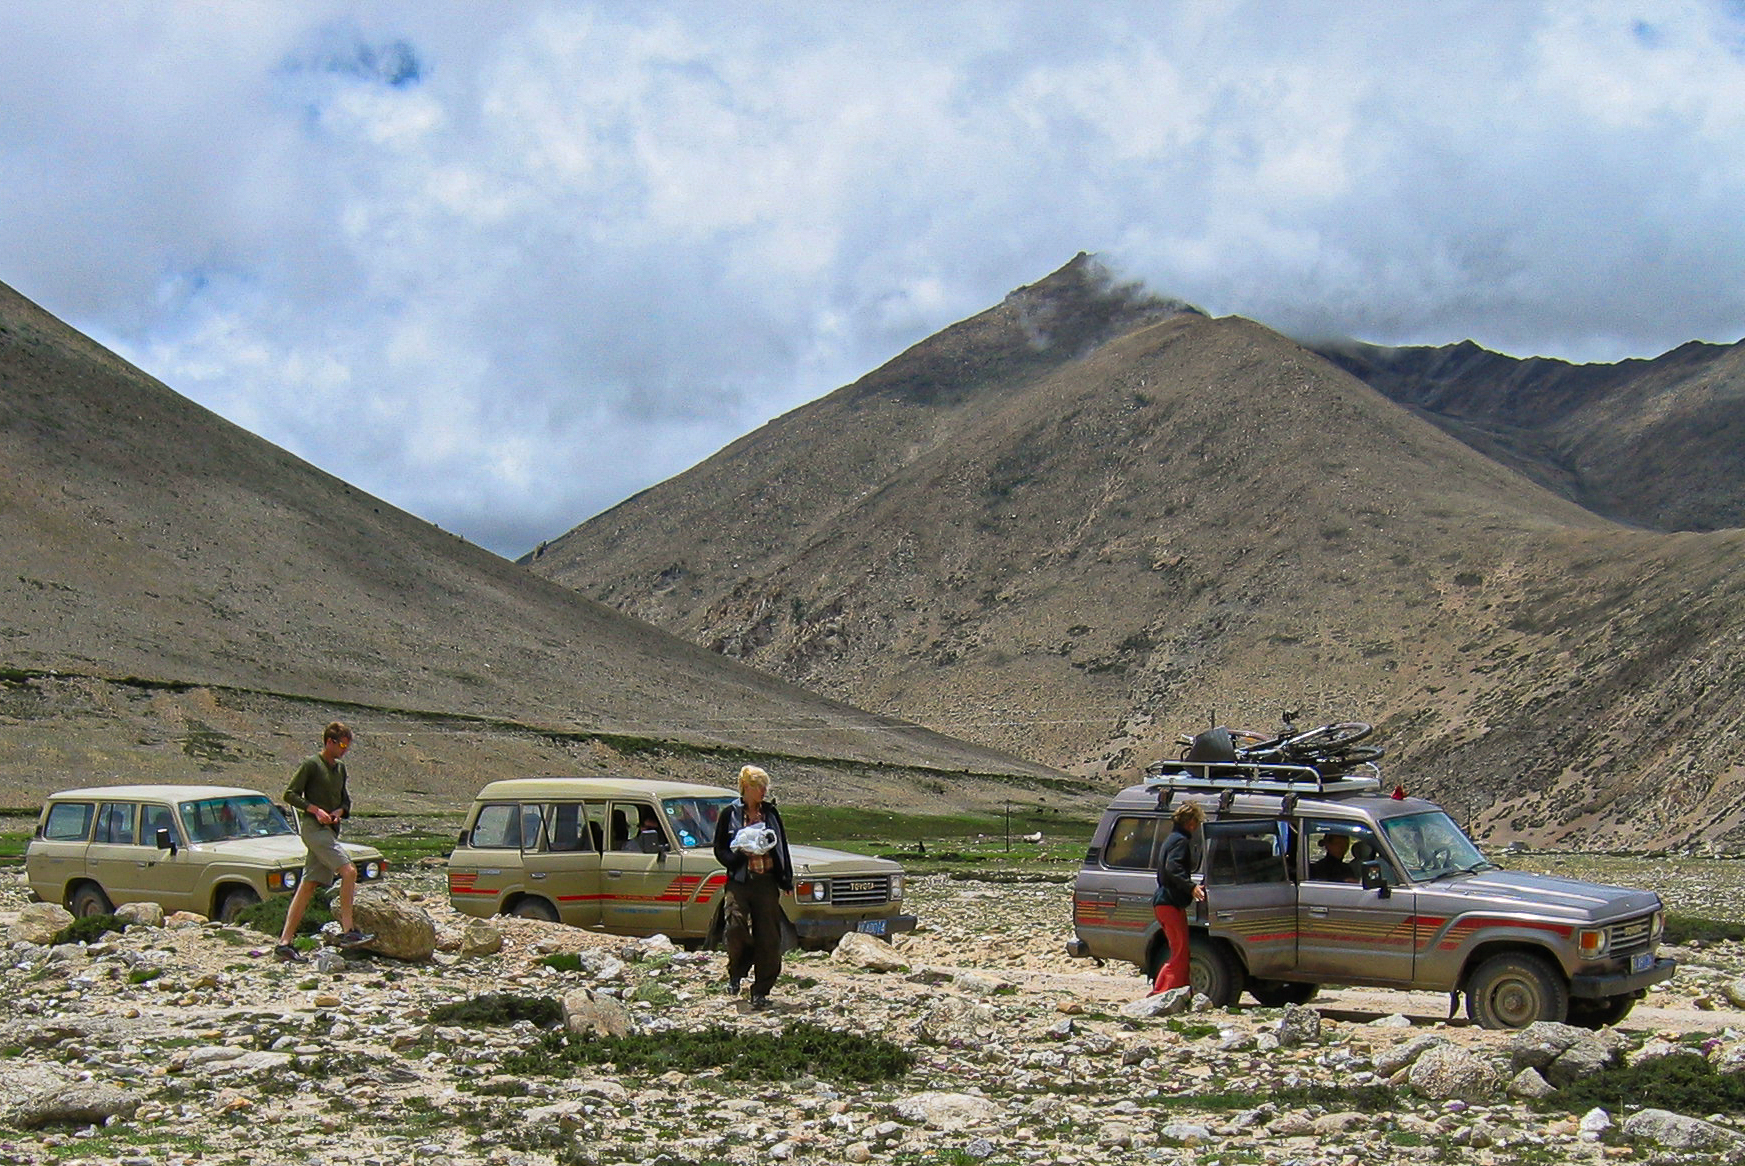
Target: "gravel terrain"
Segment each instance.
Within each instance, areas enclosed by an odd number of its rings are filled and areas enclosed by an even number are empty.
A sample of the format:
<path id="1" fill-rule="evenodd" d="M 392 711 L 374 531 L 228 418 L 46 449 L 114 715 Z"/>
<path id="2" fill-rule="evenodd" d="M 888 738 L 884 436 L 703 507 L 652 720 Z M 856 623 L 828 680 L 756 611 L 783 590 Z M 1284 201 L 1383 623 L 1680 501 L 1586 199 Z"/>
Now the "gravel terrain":
<path id="1" fill-rule="evenodd" d="M 747 1163 L 777 1161 L 928 1163 L 1269 1163 L 1326 1166 L 1416 1160 L 1485 1163 L 1717 1160 L 1745 1147 L 1745 1121 L 1719 1114 L 1572 1113 L 1528 1103 L 1525 1091 L 1552 1091 L 1559 1069 L 1522 1037 L 1449 1022 L 1443 996 L 1329 989 L 1308 1007 L 1142 1015 L 1145 985 L 1135 970 L 1067 959 L 1071 895 L 1059 881 L 996 883 L 934 874 L 913 878 L 911 899 L 924 927 L 868 954 L 792 954 L 768 1012 L 724 994 L 721 957 L 522 920 L 500 919 L 501 951 L 460 955 L 467 920 L 446 907 L 439 861 L 395 872 L 394 885 L 435 923 L 438 950 L 428 962 L 368 956 L 291 967 L 273 963 L 265 935 L 193 921 L 54 948 L 8 939 L 0 1014 L 0 1055 L 6 1068 L 0 1163 L 355 1163 Z M 777 1081 L 732 1081 L 724 1070 L 641 1072 L 611 1064 L 505 1068 L 546 1035 L 532 1023 L 463 1026 L 430 1020 L 432 1008 L 490 993 L 604 1002 L 638 1032 L 673 1038 L 721 1024 L 738 1040 L 795 1033 L 801 1025 L 879 1037 L 915 1054 L 914 1065 L 898 1077 L 867 1084 L 817 1069 Z M 1571 1052 L 1613 1062 L 1695 1047 L 1724 1069 L 1745 1046 L 1745 948 L 1726 942 L 1675 952 L 1687 966 L 1616 1029 Z M 0 874 L 0 927 L 12 928 L 29 900 L 18 872 Z M 561 972 L 539 962 L 554 952 L 578 953 L 580 968 Z M 1718 908 L 1734 893 L 1709 884 Z"/>

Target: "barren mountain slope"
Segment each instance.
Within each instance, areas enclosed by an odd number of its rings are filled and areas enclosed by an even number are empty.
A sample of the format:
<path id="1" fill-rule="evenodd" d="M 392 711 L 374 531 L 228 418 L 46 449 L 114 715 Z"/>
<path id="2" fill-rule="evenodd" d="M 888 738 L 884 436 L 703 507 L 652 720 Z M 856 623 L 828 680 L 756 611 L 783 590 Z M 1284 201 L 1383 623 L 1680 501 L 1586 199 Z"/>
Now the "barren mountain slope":
<path id="1" fill-rule="evenodd" d="M 1660 537 L 1616 528 L 1452 439 L 1304 349 L 1251 322 L 1181 313 L 1138 326 L 1044 375 L 1004 382 L 978 375 L 997 336 L 986 316 L 948 330 L 898 360 L 956 370 L 961 384 L 892 396 L 868 389 L 891 378 L 887 369 L 775 421 L 694 469 L 555 539 L 533 567 L 601 599 L 830 694 L 1115 781 L 1172 752 L 1175 733 L 1217 719 L 1271 728 L 1281 708 L 1378 721 L 1409 785 L 1453 800 L 1497 835 L 1548 838 L 1599 820 L 1618 838 L 1743 834 L 1724 796 L 1738 780 L 1741 658 L 1736 535 Z M 1055 276 L 1013 297 L 1098 296 L 1096 285 Z M 935 344 L 957 358 L 920 361 Z M 1705 742 L 1697 723 L 1732 734 Z"/>
<path id="2" fill-rule="evenodd" d="M 1388 349 L 1356 344 L 1322 347 L 1323 354 L 1389 397 L 1415 409 L 1447 431 L 1589 509 L 1630 524 L 1661 530 L 1710 530 L 1745 526 L 1745 343 L 1724 347 L 1692 342 L 1654 359 L 1579 366 L 1545 358 L 1514 359 L 1465 342 L 1449 346 Z"/>
<path id="3" fill-rule="evenodd" d="M 643 749 L 666 758 L 719 748 L 718 761 L 692 755 L 690 776 L 729 777 L 739 755 L 842 762 L 858 770 L 909 767 L 1055 778 L 1046 768 L 836 704 L 616 613 L 376 500 L 188 402 L 2 287 L 0 291 L 0 548 L 9 567 L 0 581 L 0 748 L 7 805 L 28 804 L 45 787 L 77 780 L 218 775 L 267 788 L 284 780 L 286 762 L 313 748 L 322 721 L 335 714 L 357 723 L 377 806 L 399 793 L 461 806 L 484 776 L 599 768 Z M 995 802 L 1004 791 L 992 785 L 969 798 Z"/>

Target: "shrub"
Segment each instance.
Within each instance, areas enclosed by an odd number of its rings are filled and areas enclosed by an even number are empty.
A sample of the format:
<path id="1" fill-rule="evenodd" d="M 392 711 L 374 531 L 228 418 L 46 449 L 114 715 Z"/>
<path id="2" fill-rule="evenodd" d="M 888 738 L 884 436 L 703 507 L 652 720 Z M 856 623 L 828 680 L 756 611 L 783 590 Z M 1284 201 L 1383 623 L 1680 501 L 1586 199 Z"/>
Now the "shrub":
<path id="1" fill-rule="evenodd" d="M 843 1033 L 799 1021 L 778 1033 L 748 1031 L 720 1026 L 692 1032 L 673 1031 L 617 1037 L 572 1036 L 559 1033 L 544 1034 L 535 1047 L 503 1057 L 502 1071 L 527 1075 L 569 1075 L 576 1067 L 615 1064 L 620 1072 L 654 1075 L 676 1070 L 689 1074 L 718 1068 L 728 1080 L 791 1080 L 808 1076 L 837 1081 L 866 1083 L 901 1077 L 914 1065 L 914 1053 L 881 1038 L 861 1033 Z"/>
<path id="2" fill-rule="evenodd" d="M 112 914 L 95 914 L 77 918 L 53 937 L 52 943 L 56 945 L 70 943 L 89 943 L 97 941 L 102 935 L 112 932 L 117 933 L 124 932 L 127 924 Z"/>
<path id="3" fill-rule="evenodd" d="M 232 922 L 238 926 L 243 926 L 276 937 L 282 933 L 291 898 L 287 895 L 275 895 L 270 898 L 253 904 L 237 913 Z M 331 907 L 334 890 L 330 888 L 315 893 L 299 925 L 298 935 L 314 935 L 333 918 Z"/>
<path id="4" fill-rule="evenodd" d="M 1614 1112 L 1627 1108 L 1650 1107 L 1681 1113 L 1707 1114 L 1716 1112 L 1745 1113 L 1745 1076 L 1718 1073 L 1705 1057 L 1696 1053 L 1677 1053 L 1624 1066 L 1613 1067 L 1577 1079 L 1546 1098 L 1542 1105 L 1579 1113 L 1598 1106 Z"/>
<path id="5" fill-rule="evenodd" d="M 507 1026 L 526 1020 L 543 1027 L 558 1023 L 562 1018 L 562 1009 L 558 1001 L 549 997 L 520 995 L 509 993 L 491 993 L 435 1007 L 428 1013 L 431 1023 L 456 1025 Z"/>

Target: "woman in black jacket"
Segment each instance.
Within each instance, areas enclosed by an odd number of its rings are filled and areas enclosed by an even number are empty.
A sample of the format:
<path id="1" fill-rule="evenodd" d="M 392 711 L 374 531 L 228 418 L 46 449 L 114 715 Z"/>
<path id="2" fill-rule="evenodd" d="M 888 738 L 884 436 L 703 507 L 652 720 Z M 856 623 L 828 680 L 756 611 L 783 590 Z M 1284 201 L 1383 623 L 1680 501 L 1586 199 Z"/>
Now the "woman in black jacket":
<path id="1" fill-rule="evenodd" d="M 1152 991 L 1153 995 L 1189 984 L 1189 934 L 1186 910 L 1193 902 L 1205 900 L 1205 888 L 1192 880 L 1193 836 L 1204 822 L 1204 811 L 1197 802 L 1183 802 L 1172 814 L 1173 827 L 1163 846 L 1157 873 L 1158 889 L 1154 898 L 1155 915 L 1163 929 L 1169 947 L 1169 958 L 1159 970 Z"/>
<path id="2" fill-rule="evenodd" d="M 766 798 L 770 780 L 764 769 L 746 765 L 739 774 L 741 797 L 721 812 L 713 842 L 714 856 L 726 870 L 725 939 L 728 956 L 728 987 L 730 994 L 738 995 L 745 973 L 755 965 L 750 1007 L 760 1010 L 768 1006 L 768 995 L 780 973 L 782 952 L 780 894 L 793 889 L 793 869 L 785 829 L 775 805 Z"/>

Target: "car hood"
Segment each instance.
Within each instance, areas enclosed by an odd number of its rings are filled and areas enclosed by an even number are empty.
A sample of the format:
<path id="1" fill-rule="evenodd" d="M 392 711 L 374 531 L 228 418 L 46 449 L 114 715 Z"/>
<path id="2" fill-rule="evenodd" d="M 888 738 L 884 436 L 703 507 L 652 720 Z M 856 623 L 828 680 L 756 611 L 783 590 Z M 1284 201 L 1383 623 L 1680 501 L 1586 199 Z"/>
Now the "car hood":
<path id="1" fill-rule="evenodd" d="M 806 845 L 791 845 L 790 854 L 796 874 L 825 875 L 871 874 L 890 875 L 901 873 L 903 868 L 898 862 L 833 849 Z"/>
<path id="2" fill-rule="evenodd" d="M 301 864 L 307 855 L 307 849 L 300 836 L 295 834 L 283 834 L 194 844 L 189 848 L 200 853 L 221 856 L 239 861 L 250 861 L 280 865 Z M 380 852 L 372 847 L 342 842 L 341 846 L 354 861 L 381 860 Z"/>
<path id="3" fill-rule="evenodd" d="M 1534 913 L 1577 921 L 1605 921 L 1642 914 L 1662 907 L 1662 902 L 1654 892 L 1595 883 L 1559 876 L 1500 870 L 1465 876 L 1455 876 L 1418 885 L 1419 892 L 1463 901 L 1467 909 L 1483 908 Z"/>

